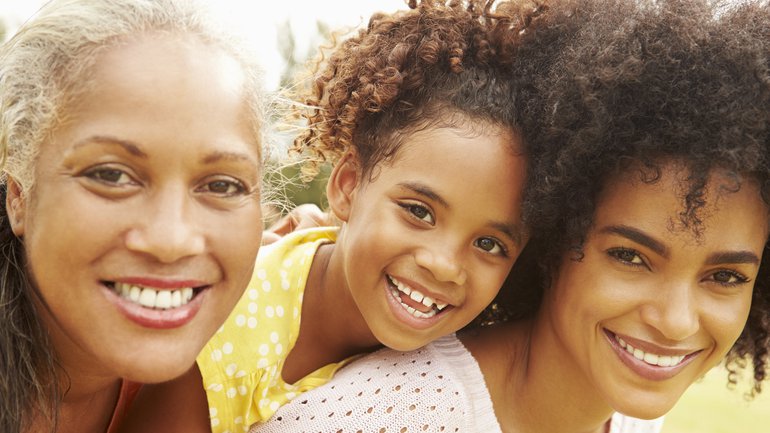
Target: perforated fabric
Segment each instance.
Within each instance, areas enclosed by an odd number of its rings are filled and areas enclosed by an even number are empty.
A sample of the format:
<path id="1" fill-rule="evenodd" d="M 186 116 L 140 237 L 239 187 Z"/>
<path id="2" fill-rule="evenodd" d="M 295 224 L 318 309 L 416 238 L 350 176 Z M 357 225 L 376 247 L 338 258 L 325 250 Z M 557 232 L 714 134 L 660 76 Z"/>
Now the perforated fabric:
<path id="1" fill-rule="evenodd" d="M 453 334 L 440 339 L 419 350 L 404 352 L 382 349 L 358 360 L 340 370 L 328 384 L 300 395 L 277 411 L 267 423 L 259 423 L 252 426 L 251 433 L 311 433 L 323 432 L 356 433 L 458 432 L 471 433 L 501 433 L 481 371 L 476 361 Z M 650 421 L 639 420 L 616 414 L 612 419 L 610 433 L 657 433 L 661 429 L 662 419 Z"/>

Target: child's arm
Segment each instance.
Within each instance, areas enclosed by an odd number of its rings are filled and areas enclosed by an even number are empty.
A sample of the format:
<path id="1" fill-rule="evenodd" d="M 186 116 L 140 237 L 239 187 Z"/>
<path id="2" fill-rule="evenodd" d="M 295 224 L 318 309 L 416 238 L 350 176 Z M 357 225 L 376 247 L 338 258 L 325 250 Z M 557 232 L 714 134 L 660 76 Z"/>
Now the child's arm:
<path id="1" fill-rule="evenodd" d="M 125 420 L 119 429 L 119 433 L 179 432 L 188 433 L 211 433 L 207 399 L 199 369 L 196 363 L 189 371 L 179 378 L 168 382 L 158 384 L 144 385 L 131 406 Z"/>

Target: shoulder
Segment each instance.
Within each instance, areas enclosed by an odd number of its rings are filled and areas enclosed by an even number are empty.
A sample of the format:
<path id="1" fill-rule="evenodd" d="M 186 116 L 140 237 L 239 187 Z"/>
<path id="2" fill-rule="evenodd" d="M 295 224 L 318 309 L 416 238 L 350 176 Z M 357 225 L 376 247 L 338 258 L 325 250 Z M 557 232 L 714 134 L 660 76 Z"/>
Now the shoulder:
<path id="1" fill-rule="evenodd" d="M 515 365 L 520 362 L 527 352 L 530 332 L 529 323 L 524 321 L 508 323 L 467 330 L 458 336 L 477 362 L 481 371 L 489 384 L 493 385 L 507 381 L 511 373 L 511 366 Z"/>
<path id="2" fill-rule="evenodd" d="M 269 423 L 255 426 L 253 433 L 316 431 L 330 429 L 376 431 L 384 427 L 420 431 L 425 425 L 434 428 L 445 427 L 445 431 L 468 431 L 469 418 L 476 416 L 477 395 L 473 391 L 484 384 L 479 374 L 466 374 L 479 369 L 468 369 L 468 362 L 472 362 L 472 357 L 453 335 L 411 352 L 400 352 L 388 349 L 383 349 L 361 358 L 340 370 L 336 376 L 326 385 L 303 394 L 279 410 Z"/>

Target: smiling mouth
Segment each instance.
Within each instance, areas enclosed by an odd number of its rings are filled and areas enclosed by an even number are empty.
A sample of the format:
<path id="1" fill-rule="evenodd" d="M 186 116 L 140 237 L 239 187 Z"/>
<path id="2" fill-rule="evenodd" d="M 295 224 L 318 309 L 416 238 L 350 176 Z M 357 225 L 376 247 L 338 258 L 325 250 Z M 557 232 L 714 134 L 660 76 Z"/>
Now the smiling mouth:
<path id="1" fill-rule="evenodd" d="M 181 307 L 189 303 L 196 295 L 202 291 L 205 287 L 187 287 L 174 290 L 162 289 L 152 287 L 116 282 L 105 282 L 103 283 L 122 298 L 146 308 L 165 310 Z"/>
<path id="2" fill-rule="evenodd" d="M 415 317 L 421 319 L 431 318 L 442 312 L 449 304 L 445 303 L 438 303 L 432 298 L 415 289 L 414 289 L 391 276 L 387 274 L 387 278 L 390 284 L 390 292 L 394 299 L 398 301 L 405 310 Z M 414 303 L 415 307 L 404 302 L 402 296 L 406 296 Z"/>
<path id="3" fill-rule="evenodd" d="M 617 335 L 613 335 L 613 336 L 620 346 L 637 359 L 653 366 L 666 367 L 673 367 L 682 363 L 686 357 L 686 355 L 674 356 L 661 355 L 643 351 L 640 349 L 634 347 Z"/>

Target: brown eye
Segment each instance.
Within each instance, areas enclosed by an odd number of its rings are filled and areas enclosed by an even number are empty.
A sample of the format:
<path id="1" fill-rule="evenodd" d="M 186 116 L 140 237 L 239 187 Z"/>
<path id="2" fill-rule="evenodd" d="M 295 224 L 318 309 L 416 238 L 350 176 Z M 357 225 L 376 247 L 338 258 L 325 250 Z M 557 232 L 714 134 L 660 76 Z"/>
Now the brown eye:
<path id="1" fill-rule="evenodd" d="M 105 184 L 124 185 L 134 183 L 133 179 L 123 170 L 112 168 L 96 168 L 85 173 L 85 176 L 89 178 Z"/>
<path id="2" fill-rule="evenodd" d="M 506 251 L 503 245 L 498 241 L 492 238 L 485 237 L 478 239 L 474 242 L 475 246 L 482 250 L 492 254 L 501 255 L 506 255 Z"/>
<path id="3" fill-rule="evenodd" d="M 735 272 L 726 270 L 716 271 L 712 276 L 714 281 L 721 284 L 726 285 L 733 285 L 748 282 L 749 279 Z"/>
<path id="4" fill-rule="evenodd" d="M 228 197 L 245 194 L 247 188 L 241 183 L 233 180 L 221 179 L 218 179 L 207 182 L 200 188 L 204 192 L 212 193 L 219 196 Z"/>
<path id="5" fill-rule="evenodd" d="M 638 252 L 634 250 L 626 248 L 616 248 L 608 251 L 607 252 L 610 256 L 619 261 L 628 264 L 637 266 L 644 265 L 644 262 Z"/>
<path id="6" fill-rule="evenodd" d="M 408 212 L 414 217 L 424 222 L 432 225 L 435 224 L 435 220 L 431 212 L 428 208 L 424 206 L 419 204 L 409 203 L 401 203 L 398 205 Z"/>
<path id="7" fill-rule="evenodd" d="M 415 216 L 420 219 L 424 219 L 429 216 L 430 216 L 430 213 L 423 207 L 415 205 L 411 206 L 410 205 L 410 210 L 414 216 Z"/>

